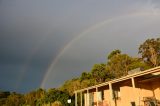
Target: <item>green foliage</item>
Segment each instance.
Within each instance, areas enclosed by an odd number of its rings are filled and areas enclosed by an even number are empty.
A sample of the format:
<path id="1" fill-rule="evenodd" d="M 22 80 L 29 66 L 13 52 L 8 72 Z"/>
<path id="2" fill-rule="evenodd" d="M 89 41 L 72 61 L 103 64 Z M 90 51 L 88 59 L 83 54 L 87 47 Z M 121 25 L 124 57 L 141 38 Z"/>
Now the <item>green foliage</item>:
<path id="1" fill-rule="evenodd" d="M 6 102 L 7 98 L 0 98 L 0 106 L 4 106 Z"/>
<path id="2" fill-rule="evenodd" d="M 60 87 L 60 90 L 64 91 L 68 91 L 71 96 L 75 95 L 74 94 L 74 91 L 80 89 L 81 87 L 81 81 L 78 79 L 71 79 L 73 80 L 69 80 L 64 83 L 62 87 Z"/>
<path id="3" fill-rule="evenodd" d="M 49 89 L 45 97 L 45 102 L 47 103 L 51 102 L 49 103 L 52 103 L 56 101 L 60 101 L 64 106 L 68 106 L 67 100 L 72 98 L 69 94 L 68 92 L 61 91 L 57 89 L 53 88 L 54 89 Z"/>
<path id="4" fill-rule="evenodd" d="M 151 68 L 151 67 L 146 64 L 142 59 L 138 58 L 131 58 L 133 59 L 131 64 L 129 66 L 129 71 L 133 69 L 140 68 L 143 70 L 145 70 Z"/>
<path id="5" fill-rule="evenodd" d="M 91 79 L 91 77 L 92 77 L 90 73 L 85 72 L 84 71 L 81 75 L 80 79 L 81 81 Z"/>
<path id="6" fill-rule="evenodd" d="M 62 103 L 60 101 L 56 101 L 51 105 L 56 106 L 62 106 Z"/>
<path id="7" fill-rule="evenodd" d="M 110 59 L 114 56 L 118 54 L 121 54 L 121 51 L 119 50 L 115 50 L 113 51 L 108 55 L 108 59 Z"/>
<path id="8" fill-rule="evenodd" d="M 11 93 L 7 91 L 0 91 L 0 106 L 1 106 L 5 105 L 8 97 Z"/>
<path id="9" fill-rule="evenodd" d="M 140 45 L 139 49 L 139 53 L 143 56 L 142 57 L 147 64 L 153 67 L 159 66 L 160 64 L 160 38 L 156 38 L 158 39 L 147 39 L 144 43 Z"/>
<path id="10" fill-rule="evenodd" d="M 124 54 L 116 54 L 112 56 L 108 62 L 107 65 L 108 70 L 110 70 L 115 76 L 116 77 L 120 77 L 127 74 L 128 70 L 128 65 L 130 64 L 131 60 L 131 59 L 128 55 Z"/>
<path id="11" fill-rule="evenodd" d="M 10 94 L 10 92 L 6 91 L 5 92 L 1 91 L 0 94 L 0 98 L 7 98 Z"/>
<path id="12" fill-rule="evenodd" d="M 99 83 L 101 83 L 105 81 L 105 80 L 108 76 L 109 75 L 106 69 L 106 64 L 95 64 L 92 69 L 91 72 L 92 77 Z"/>
<path id="13" fill-rule="evenodd" d="M 25 105 L 36 106 L 40 106 L 45 103 L 44 100 L 44 99 L 46 92 L 44 89 L 40 88 L 34 91 L 32 91 L 24 95 L 25 103 Z"/>
<path id="14" fill-rule="evenodd" d="M 113 55 L 112 56 L 108 61 L 107 66 L 107 70 L 109 70 L 114 76 L 116 78 L 127 75 L 129 70 L 130 70 L 140 67 L 145 67 L 145 63 L 144 62 L 143 63 L 141 59 L 132 57 L 126 54 L 117 53 Z M 114 54 L 113 53 L 112 51 L 111 54 L 108 55 Z"/>
<path id="15" fill-rule="evenodd" d="M 24 97 L 23 99 L 23 95 L 19 94 L 13 93 L 12 94 L 7 97 L 9 98 L 7 98 L 5 103 L 4 106 L 22 106 L 25 102 Z"/>
<path id="16" fill-rule="evenodd" d="M 88 79 L 81 81 L 81 89 L 84 88 L 95 85 L 96 84 L 97 84 L 96 80 L 92 78 L 93 79 Z"/>
<path id="17" fill-rule="evenodd" d="M 36 105 L 39 106 L 40 106 L 45 103 L 44 99 L 46 94 L 46 91 L 44 89 L 40 88 L 36 90 Z"/>

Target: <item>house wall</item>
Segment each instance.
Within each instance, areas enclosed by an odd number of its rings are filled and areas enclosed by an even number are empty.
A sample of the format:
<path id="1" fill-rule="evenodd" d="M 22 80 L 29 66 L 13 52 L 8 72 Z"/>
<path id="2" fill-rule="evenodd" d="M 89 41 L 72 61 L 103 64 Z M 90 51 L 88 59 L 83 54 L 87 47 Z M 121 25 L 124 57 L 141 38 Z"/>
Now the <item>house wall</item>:
<path id="1" fill-rule="evenodd" d="M 152 83 L 152 87 L 154 92 L 154 94 L 156 98 L 156 99 L 160 100 L 160 79 Z"/>
<path id="2" fill-rule="evenodd" d="M 87 106 L 87 93 L 84 93 L 84 106 Z"/>
<path id="3" fill-rule="evenodd" d="M 104 106 L 109 106 L 110 102 L 110 94 L 109 89 L 105 90 L 104 91 L 104 101 L 103 102 Z"/>
<path id="4" fill-rule="evenodd" d="M 120 88 L 120 98 L 119 98 L 115 101 L 116 100 L 112 98 L 112 100 L 110 103 L 110 93 L 109 89 L 105 90 L 104 91 L 104 95 L 103 106 L 110 106 L 112 104 L 118 104 L 115 106 L 131 106 L 131 103 L 129 102 L 134 101 L 134 98 L 136 98 L 133 92 L 133 88 L 128 86 L 123 86 L 121 87 Z M 94 94 L 94 99 L 95 97 L 94 101 L 97 102 L 96 95 L 97 97 L 96 91 Z"/>
<path id="5" fill-rule="evenodd" d="M 135 101 L 136 105 L 140 105 L 143 106 L 144 104 L 143 98 L 146 97 L 156 97 L 156 99 L 160 100 L 160 81 L 152 81 L 152 83 L 148 83 L 142 84 L 138 87 L 134 88 L 128 86 L 124 86 L 120 87 L 120 90 L 121 96 L 119 100 L 117 100 L 117 106 L 131 105 L 131 102 L 134 101 Z"/>
<path id="6" fill-rule="evenodd" d="M 131 106 L 131 102 L 135 102 L 136 105 L 144 105 L 143 98 L 144 97 L 152 97 L 154 96 L 153 89 L 152 91 L 153 87 L 152 84 L 144 84 L 139 88 L 140 87 L 132 88 L 134 87 L 124 86 L 120 87 L 120 91 L 121 95 L 120 100 L 117 101 L 117 106 L 125 106 L 123 105 Z M 156 95 L 160 96 L 157 94 L 158 92 L 160 95 L 160 91 L 156 89 L 155 91 L 156 91 Z M 156 85 L 159 86 L 160 86 L 160 85 Z"/>
<path id="7" fill-rule="evenodd" d="M 115 104 L 112 106 L 131 106 L 131 102 L 133 102 L 133 100 L 136 104 L 136 106 L 144 106 L 144 103 L 143 98 L 146 97 L 156 97 L 156 99 L 160 100 L 160 81 L 159 79 L 157 80 L 153 80 L 152 82 L 142 83 L 136 82 L 134 83 L 139 84 L 134 88 L 131 86 L 123 85 L 123 83 L 120 87 L 120 98 L 118 98 L 115 102 L 113 98 L 111 102 L 110 99 L 110 93 L 109 89 L 104 88 L 104 100 L 101 102 L 103 103 L 98 105 L 101 106 L 110 106 L 111 104 Z M 97 98 L 97 94 L 94 90 L 93 96 L 94 94 L 94 106 L 96 106 Z M 85 96 L 85 100 L 87 98 L 86 94 Z M 87 106 L 86 103 L 85 106 Z"/>
<path id="8" fill-rule="evenodd" d="M 141 84 L 139 88 L 136 88 L 136 94 L 137 92 L 136 97 L 140 100 L 136 100 L 136 104 L 143 105 L 144 105 L 144 100 L 143 102 L 145 96 L 146 97 L 154 97 L 159 100 L 160 100 L 160 81 L 153 81 L 148 83 L 142 84 Z"/>
<path id="9" fill-rule="evenodd" d="M 96 105 L 97 99 L 97 95 L 95 91 L 93 95 L 94 95 L 94 102 Z M 94 106 L 96 106 L 95 104 Z"/>
<path id="10" fill-rule="evenodd" d="M 134 97 L 133 88 L 128 86 L 123 86 L 121 87 L 120 88 L 120 95 L 121 95 L 119 100 L 117 102 L 117 106 L 131 106 L 131 101 L 134 101 Z"/>
<path id="11" fill-rule="evenodd" d="M 146 84 L 141 84 L 140 87 L 141 92 L 140 92 L 142 97 L 153 97 L 154 95 L 153 94 L 152 87 L 152 83 L 144 83 Z"/>
<path id="12" fill-rule="evenodd" d="M 104 106 L 111 106 L 109 105 L 110 103 L 109 104 L 110 98 L 110 94 L 108 89 L 106 90 L 104 90 L 104 100 L 100 101 L 97 102 L 99 102 L 99 106 L 103 105 Z M 94 106 L 96 106 L 97 100 L 97 93 L 95 92 L 93 93 L 94 97 Z"/>

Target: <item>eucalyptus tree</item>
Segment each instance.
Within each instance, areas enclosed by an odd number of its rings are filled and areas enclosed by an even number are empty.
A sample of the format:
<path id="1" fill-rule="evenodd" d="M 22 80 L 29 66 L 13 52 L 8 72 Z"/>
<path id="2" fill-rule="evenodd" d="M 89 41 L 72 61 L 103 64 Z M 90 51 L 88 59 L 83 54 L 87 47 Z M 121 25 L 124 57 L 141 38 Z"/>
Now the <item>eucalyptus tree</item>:
<path id="1" fill-rule="evenodd" d="M 140 45 L 139 49 L 139 53 L 141 54 L 143 59 L 145 62 L 153 67 L 159 66 L 160 64 L 160 38 L 156 38 L 158 39 L 147 39 L 144 43 Z"/>

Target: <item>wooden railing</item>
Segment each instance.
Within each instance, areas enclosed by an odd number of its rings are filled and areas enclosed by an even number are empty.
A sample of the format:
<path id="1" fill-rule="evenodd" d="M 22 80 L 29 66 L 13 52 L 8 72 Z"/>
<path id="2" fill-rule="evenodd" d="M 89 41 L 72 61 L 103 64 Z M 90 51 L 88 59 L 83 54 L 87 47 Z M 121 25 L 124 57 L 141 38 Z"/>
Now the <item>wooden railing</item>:
<path id="1" fill-rule="evenodd" d="M 145 106 L 160 106 L 160 100 L 158 100 L 154 97 L 143 97 L 144 105 Z"/>

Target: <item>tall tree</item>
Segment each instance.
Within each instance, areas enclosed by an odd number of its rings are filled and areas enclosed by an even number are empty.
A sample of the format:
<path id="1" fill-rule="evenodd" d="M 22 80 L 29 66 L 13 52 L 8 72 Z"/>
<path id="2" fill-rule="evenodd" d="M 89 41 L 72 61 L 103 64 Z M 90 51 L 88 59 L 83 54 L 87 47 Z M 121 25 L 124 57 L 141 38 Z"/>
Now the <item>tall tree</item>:
<path id="1" fill-rule="evenodd" d="M 92 69 L 91 72 L 93 78 L 99 83 L 104 82 L 109 76 L 110 78 L 110 76 L 106 69 L 106 64 L 95 64 Z"/>
<path id="2" fill-rule="evenodd" d="M 71 96 L 72 96 L 74 95 L 74 91 L 80 89 L 81 87 L 81 81 L 77 78 L 75 78 L 71 80 L 67 80 L 60 88 L 60 90 L 64 91 L 68 91 Z"/>
<path id="3" fill-rule="evenodd" d="M 45 99 L 44 101 L 46 93 L 46 91 L 44 89 L 40 88 L 36 90 L 36 92 L 35 96 L 36 100 L 35 99 L 36 103 L 36 106 L 40 106 L 45 103 Z"/>
<path id="4" fill-rule="evenodd" d="M 144 43 L 140 45 L 139 49 L 139 53 L 143 56 L 142 57 L 146 63 L 154 67 L 159 66 L 160 64 L 160 38 L 156 38 L 158 39 L 147 39 Z"/>
<path id="5" fill-rule="evenodd" d="M 53 102 L 57 101 L 61 102 L 64 106 L 68 106 L 69 104 L 67 102 L 68 99 L 72 99 L 73 101 L 73 99 L 69 94 L 69 93 L 65 91 L 66 92 L 62 91 L 58 90 L 59 89 L 51 88 L 53 89 L 49 89 L 46 95 L 45 100 L 46 98 L 46 103 L 55 103 Z M 70 106 L 73 106 L 74 101 L 71 105 L 70 103 Z"/>
<path id="6" fill-rule="evenodd" d="M 121 51 L 117 49 L 115 50 L 114 50 L 108 55 L 108 59 L 110 59 L 114 56 L 118 54 L 121 54 Z"/>
<path id="7" fill-rule="evenodd" d="M 11 93 L 13 94 L 9 95 L 6 101 L 4 106 L 21 106 L 25 103 L 23 95 L 15 93 Z"/>
<path id="8" fill-rule="evenodd" d="M 25 101 L 26 106 L 27 105 L 31 105 L 32 106 L 36 105 L 36 91 L 32 91 L 24 95 Z"/>
<path id="9" fill-rule="evenodd" d="M 81 82 L 82 81 L 84 80 L 91 79 L 92 78 L 91 74 L 86 72 L 83 72 L 80 77 Z"/>
<path id="10" fill-rule="evenodd" d="M 116 77 L 120 77 L 128 74 L 128 71 L 133 69 L 136 68 L 140 67 L 144 64 L 137 58 L 134 58 L 130 56 L 126 55 L 128 54 L 123 54 L 120 52 L 119 51 L 121 50 L 115 50 L 119 52 L 115 53 L 115 51 L 114 51 L 109 54 L 110 58 L 107 59 L 109 59 L 107 63 L 107 70 L 109 70 L 114 76 L 114 77 L 118 78 Z"/>

